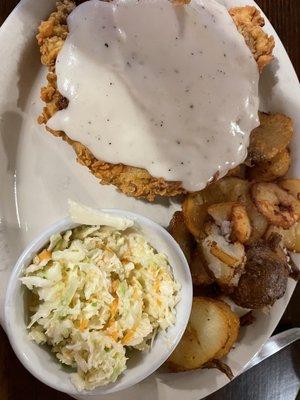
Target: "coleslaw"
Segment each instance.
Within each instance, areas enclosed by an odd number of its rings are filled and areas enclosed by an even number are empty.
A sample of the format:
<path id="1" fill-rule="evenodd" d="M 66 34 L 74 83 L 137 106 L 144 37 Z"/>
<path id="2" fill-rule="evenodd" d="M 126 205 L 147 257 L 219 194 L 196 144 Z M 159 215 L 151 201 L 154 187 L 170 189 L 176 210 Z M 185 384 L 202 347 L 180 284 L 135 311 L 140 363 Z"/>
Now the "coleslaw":
<path id="1" fill-rule="evenodd" d="M 156 251 L 143 236 L 131 228 L 122 231 L 106 226 L 82 226 L 51 236 L 48 246 L 37 255 L 26 269 L 21 281 L 31 292 L 33 300 L 30 305 L 29 337 L 37 343 L 49 345 L 61 363 L 75 369 L 70 378 L 78 390 L 90 390 L 115 381 L 126 368 L 129 348 L 144 351 L 148 349 L 158 332 L 165 330 L 176 322 L 176 305 L 179 300 L 180 286 L 174 279 L 171 268 L 165 255 Z"/>

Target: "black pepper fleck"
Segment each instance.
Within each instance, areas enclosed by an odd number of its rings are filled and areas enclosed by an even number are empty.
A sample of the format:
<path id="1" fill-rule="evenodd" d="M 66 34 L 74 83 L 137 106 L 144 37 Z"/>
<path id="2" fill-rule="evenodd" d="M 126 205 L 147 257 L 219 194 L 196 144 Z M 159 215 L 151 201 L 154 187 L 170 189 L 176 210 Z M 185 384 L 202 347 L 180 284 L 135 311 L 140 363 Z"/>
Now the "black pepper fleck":
<path id="1" fill-rule="evenodd" d="M 105 47 L 109 48 L 107 47 L 109 47 L 108 43 L 105 43 Z"/>
<path id="2" fill-rule="evenodd" d="M 113 143 L 109 142 L 109 146 L 110 145 Z"/>
<path id="3" fill-rule="evenodd" d="M 131 65 L 129 61 L 126 62 L 128 63 L 126 63 L 128 67 L 131 67 Z"/>
<path id="4" fill-rule="evenodd" d="M 194 54 L 192 51 L 191 53 L 192 57 Z"/>
<path id="5" fill-rule="evenodd" d="M 110 119 L 106 119 L 107 122 L 110 122 Z"/>
<path id="6" fill-rule="evenodd" d="M 193 109 L 194 107 L 193 103 L 192 105 L 191 103 L 190 108 Z"/>
<path id="7" fill-rule="evenodd" d="M 179 146 L 181 144 L 180 140 L 177 140 L 176 142 Z"/>

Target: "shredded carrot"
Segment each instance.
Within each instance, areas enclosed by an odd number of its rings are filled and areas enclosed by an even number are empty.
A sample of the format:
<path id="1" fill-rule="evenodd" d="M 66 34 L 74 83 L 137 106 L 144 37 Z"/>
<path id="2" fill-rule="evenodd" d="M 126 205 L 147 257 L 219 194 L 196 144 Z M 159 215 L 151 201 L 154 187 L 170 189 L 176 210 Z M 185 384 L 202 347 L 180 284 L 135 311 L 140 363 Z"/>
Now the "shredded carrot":
<path id="1" fill-rule="evenodd" d="M 49 251 L 45 249 L 43 251 L 38 254 L 38 259 L 39 257 L 40 261 L 49 260 L 51 257 L 52 253 Z"/>
<path id="2" fill-rule="evenodd" d="M 126 333 L 122 340 L 122 344 L 126 345 L 127 344 L 128 344 L 133 337 L 135 332 L 135 330 L 133 329 L 128 329 Z"/>
<path id="3" fill-rule="evenodd" d="M 113 332 L 109 332 L 106 334 L 114 340 L 117 341 L 119 337 L 119 335 L 118 331 L 111 331 Z"/>
<path id="4" fill-rule="evenodd" d="M 119 280 L 117 279 L 113 281 L 111 287 L 111 292 L 114 293 L 116 292 L 119 284 Z"/>
<path id="5" fill-rule="evenodd" d="M 116 299 L 118 298 L 114 299 L 110 306 L 110 311 L 111 315 L 110 317 L 110 321 L 114 320 L 115 317 L 118 309 L 118 299 Z"/>
<path id="6" fill-rule="evenodd" d="M 78 327 L 80 331 L 83 331 L 86 327 L 87 329 L 88 324 L 88 320 L 86 319 L 82 319 L 79 321 L 79 325 Z"/>

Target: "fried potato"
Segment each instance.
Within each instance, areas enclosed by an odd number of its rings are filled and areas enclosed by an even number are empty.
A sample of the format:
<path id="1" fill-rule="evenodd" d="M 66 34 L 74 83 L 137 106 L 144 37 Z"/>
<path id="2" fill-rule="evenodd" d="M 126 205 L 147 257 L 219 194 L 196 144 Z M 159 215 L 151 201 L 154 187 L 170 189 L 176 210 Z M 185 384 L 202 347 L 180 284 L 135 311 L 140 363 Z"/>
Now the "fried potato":
<path id="1" fill-rule="evenodd" d="M 230 236 L 233 241 L 239 241 L 240 243 L 244 243 L 248 241 L 250 237 L 251 233 L 251 226 L 249 218 L 246 209 L 245 205 L 239 203 L 231 202 L 221 203 L 209 206 L 207 212 L 214 220 L 218 226 L 222 227 L 226 221 L 231 221 L 231 225 L 230 228 L 231 232 Z"/>
<path id="2" fill-rule="evenodd" d="M 241 198 L 244 198 L 249 192 L 249 184 L 247 181 L 234 177 L 225 177 L 208 186 L 203 190 L 189 194 L 184 201 L 182 206 L 185 223 L 190 231 L 195 237 L 200 239 L 205 237 L 204 227 L 207 217 L 207 209 L 210 205 L 224 202 L 237 201 Z"/>
<path id="3" fill-rule="evenodd" d="M 186 330 L 179 344 L 170 357 L 167 363 L 171 370 L 175 372 L 179 371 L 183 371 L 200 368 L 210 360 L 222 357 L 229 351 L 237 337 L 238 327 L 237 329 L 238 320 L 233 315 L 232 311 L 222 301 L 203 297 L 194 297 L 190 319 Z"/>
<path id="4" fill-rule="evenodd" d="M 269 225 L 268 220 L 257 210 L 249 195 L 249 198 L 246 205 L 247 213 L 250 221 L 251 227 L 251 233 L 249 238 L 246 243 L 248 245 L 255 243 L 258 240 L 264 235 Z"/>
<path id="5" fill-rule="evenodd" d="M 231 214 L 232 226 L 232 238 L 237 240 L 237 241 L 241 243 L 245 243 L 249 240 L 251 233 L 251 226 L 249 218 L 247 213 L 246 208 L 243 204 L 235 203 L 232 208 Z"/>
<path id="6" fill-rule="evenodd" d="M 289 151 L 285 149 L 280 152 L 274 157 L 271 160 L 258 163 L 251 168 L 248 168 L 247 173 L 248 178 L 251 180 L 263 182 L 263 181 L 268 182 L 274 181 L 280 177 L 284 176 L 288 171 L 291 163 L 291 159 Z"/>
<path id="7" fill-rule="evenodd" d="M 230 243 L 218 232 L 213 232 L 201 242 L 201 247 L 203 252 L 206 268 L 210 270 L 219 286 L 225 291 L 230 291 L 232 287 L 237 285 L 245 264 L 245 252 L 244 247 L 240 242 Z"/>
<path id="8" fill-rule="evenodd" d="M 255 163 L 269 161 L 274 158 L 277 154 L 282 152 L 286 149 L 290 142 L 293 134 L 293 127 L 291 118 L 282 114 L 273 114 L 259 113 L 260 125 L 251 132 L 250 138 L 250 142 L 248 150 L 248 162 Z"/>
<path id="9" fill-rule="evenodd" d="M 278 185 L 287 192 L 298 200 L 300 201 L 300 180 L 298 179 L 286 179 L 278 182 Z"/>
<path id="10" fill-rule="evenodd" d="M 230 221 L 232 212 L 233 205 L 237 203 L 231 202 L 227 202 L 225 203 L 220 203 L 214 204 L 208 207 L 207 211 L 208 213 L 214 220 L 217 225 L 220 226 L 225 222 L 223 221 Z"/>
<path id="11" fill-rule="evenodd" d="M 177 210 L 174 214 L 170 222 L 168 230 L 172 236 L 176 241 L 179 245 L 183 252 L 190 266 L 192 255 L 193 250 L 196 244 L 193 236 L 188 229 L 185 224 L 183 213 Z"/>
<path id="12" fill-rule="evenodd" d="M 272 234 L 276 233 L 279 234 L 282 238 L 282 243 L 284 247 L 288 250 L 293 252 L 300 253 L 300 222 L 298 222 L 288 229 L 283 229 L 283 228 L 271 225 L 268 229 L 266 233 L 266 238 L 269 238 Z"/>
<path id="13" fill-rule="evenodd" d="M 252 185 L 251 191 L 252 199 L 260 213 L 262 213 L 272 225 L 279 226 L 285 229 L 287 229 L 297 222 L 300 216 L 300 202 L 294 197 L 274 183 L 256 183 Z"/>
<path id="14" fill-rule="evenodd" d="M 197 246 L 192 255 L 192 259 L 190 265 L 190 269 L 192 277 L 192 281 L 195 286 L 200 286 L 202 287 L 210 285 L 214 282 L 214 279 L 205 265 L 204 258 L 201 248 Z"/>
<path id="15" fill-rule="evenodd" d="M 243 179 L 245 179 L 246 166 L 245 164 L 241 164 L 228 171 L 228 174 L 227 172 L 226 177 L 235 177 Z"/>
<path id="16" fill-rule="evenodd" d="M 226 316 L 229 328 L 229 332 L 228 339 L 225 345 L 215 356 L 216 359 L 219 359 L 227 355 L 237 340 L 239 332 L 240 326 L 240 320 L 238 316 L 233 312 L 228 304 L 222 301 L 218 301 L 218 306 L 222 308 L 223 311 Z"/>

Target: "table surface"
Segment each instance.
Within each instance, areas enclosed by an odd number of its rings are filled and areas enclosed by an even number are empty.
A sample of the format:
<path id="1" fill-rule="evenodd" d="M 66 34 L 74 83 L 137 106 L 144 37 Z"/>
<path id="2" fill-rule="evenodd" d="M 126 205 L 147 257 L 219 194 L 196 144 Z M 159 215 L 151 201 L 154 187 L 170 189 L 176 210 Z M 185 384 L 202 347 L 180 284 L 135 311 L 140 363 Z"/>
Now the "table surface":
<path id="1" fill-rule="evenodd" d="M 205 399 L 207 400 L 219 400 L 223 399 L 230 400 L 291 400 L 300 399 L 300 340 L 252 369 L 243 374 L 224 388 Z M 38 381 L 25 370 L 14 354 L 2 329 L 0 327 L 0 400 L 9 400 L 29 399 L 34 400 L 66 400 L 70 397 L 53 390 Z M 270 20 L 281 39 L 293 63 L 299 77 L 300 74 L 300 0 L 256 0 Z M 299 301 L 300 297 L 300 286 L 298 285 L 290 303 L 276 331 L 279 332 L 300 325 Z M 19 0 L 0 0 L 0 26 L 18 1 Z"/>

